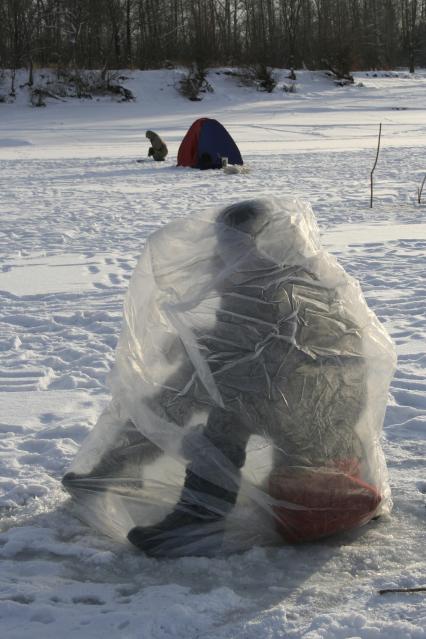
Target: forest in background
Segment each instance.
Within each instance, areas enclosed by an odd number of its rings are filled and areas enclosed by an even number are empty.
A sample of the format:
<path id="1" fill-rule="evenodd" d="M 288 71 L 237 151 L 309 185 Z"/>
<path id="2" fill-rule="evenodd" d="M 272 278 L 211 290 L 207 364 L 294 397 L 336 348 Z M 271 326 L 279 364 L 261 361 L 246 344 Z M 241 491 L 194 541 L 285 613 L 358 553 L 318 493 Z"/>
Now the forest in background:
<path id="1" fill-rule="evenodd" d="M 155 68 L 196 62 L 200 66 L 259 64 L 285 68 L 334 68 L 345 74 L 357 69 L 388 69 L 407 65 L 412 73 L 417 65 L 426 66 L 426 0 L 0 0 L 0 69 L 28 68 L 31 74 L 32 68 L 91 69 Z"/>

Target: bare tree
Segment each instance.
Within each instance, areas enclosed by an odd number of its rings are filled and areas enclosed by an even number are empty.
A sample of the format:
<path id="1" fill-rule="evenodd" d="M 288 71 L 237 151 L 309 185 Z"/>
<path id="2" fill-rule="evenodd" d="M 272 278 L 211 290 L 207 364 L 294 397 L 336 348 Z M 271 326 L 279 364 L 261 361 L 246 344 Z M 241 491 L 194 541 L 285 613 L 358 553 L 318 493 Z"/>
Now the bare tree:
<path id="1" fill-rule="evenodd" d="M 410 73 L 414 73 L 415 69 L 415 62 L 416 52 L 418 45 L 418 31 L 419 5 L 418 0 L 401 0 L 402 33 L 403 46 L 408 58 L 408 64 Z"/>
<path id="2" fill-rule="evenodd" d="M 296 67 L 304 64 L 311 68 L 331 67 L 343 76 L 358 68 L 386 68 L 406 62 L 413 73 L 416 64 L 426 64 L 426 0 L 89 0 L 1 0 L 0 5 L 0 68 L 14 70 L 25 65 L 29 71 L 28 79 L 31 84 L 31 69 L 36 66 L 56 65 L 61 68 L 105 69 L 132 66 L 143 68 L 158 67 L 171 62 L 207 65 L 218 64 L 279 66 Z"/>

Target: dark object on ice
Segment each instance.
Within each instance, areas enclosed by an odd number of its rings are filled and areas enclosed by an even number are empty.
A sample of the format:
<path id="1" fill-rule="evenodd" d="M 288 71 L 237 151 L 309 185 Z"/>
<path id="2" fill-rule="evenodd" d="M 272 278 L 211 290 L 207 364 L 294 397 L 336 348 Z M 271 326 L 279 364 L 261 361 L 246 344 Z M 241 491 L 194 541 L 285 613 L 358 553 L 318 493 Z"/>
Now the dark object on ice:
<path id="1" fill-rule="evenodd" d="M 216 158 L 216 162 L 213 162 L 213 160 L 212 156 L 208 153 L 203 153 L 200 158 L 198 167 L 202 170 L 210 169 L 215 168 L 220 168 L 220 166 L 219 162 L 221 162 L 220 158 L 218 157 Z"/>
<path id="2" fill-rule="evenodd" d="M 150 140 L 151 145 L 148 152 L 148 156 L 153 158 L 156 161 L 164 161 L 168 153 L 168 149 L 164 141 L 160 138 L 158 134 L 152 131 L 146 131 L 146 137 Z"/>
<path id="3" fill-rule="evenodd" d="M 276 530 L 287 542 L 312 540 L 362 524 L 390 507 L 384 460 L 377 443 L 395 354 L 388 336 L 366 305 L 356 282 L 320 247 L 317 228 L 308 205 L 297 200 L 265 200 L 238 203 L 208 217 L 179 219 L 152 235 L 132 278 L 126 300 L 123 329 L 117 349 L 112 401 L 84 445 L 64 483 L 79 505 L 82 516 L 102 529 L 126 538 L 153 557 L 203 553 L 223 547 L 238 550 L 265 539 Z M 245 519 L 249 506 L 253 514 Z"/>
<path id="4" fill-rule="evenodd" d="M 208 118 L 201 118 L 194 122 L 186 134 L 179 148 L 177 160 L 177 165 L 181 166 L 202 169 L 218 169 L 222 167 L 222 157 L 228 158 L 228 164 L 243 165 L 243 161 L 239 150 L 236 144 L 226 129 L 217 120 Z"/>
<path id="5" fill-rule="evenodd" d="M 411 593 L 422 592 L 426 592 L 426 587 L 415 587 L 411 588 L 397 588 L 381 589 L 378 591 L 380 595 L 391 593 Z"/>

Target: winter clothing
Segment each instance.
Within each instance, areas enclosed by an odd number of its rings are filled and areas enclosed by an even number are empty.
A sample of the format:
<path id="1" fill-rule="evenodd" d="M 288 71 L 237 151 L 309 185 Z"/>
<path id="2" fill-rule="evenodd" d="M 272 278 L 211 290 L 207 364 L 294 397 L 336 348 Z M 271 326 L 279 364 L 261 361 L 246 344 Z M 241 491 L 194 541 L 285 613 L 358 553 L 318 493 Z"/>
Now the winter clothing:
<path id="1" fill-rule="evenodd" d="M 146 133 L 146 137 L 150 140 L 151 146 L 148 152 L 148 156 L 150 157 L 152 156 L 154 160 L 159 161 L 164 161 L 168 153 L 168 149 L 166 145 L 162 139 L 155 132 L 148 130 Z"/>

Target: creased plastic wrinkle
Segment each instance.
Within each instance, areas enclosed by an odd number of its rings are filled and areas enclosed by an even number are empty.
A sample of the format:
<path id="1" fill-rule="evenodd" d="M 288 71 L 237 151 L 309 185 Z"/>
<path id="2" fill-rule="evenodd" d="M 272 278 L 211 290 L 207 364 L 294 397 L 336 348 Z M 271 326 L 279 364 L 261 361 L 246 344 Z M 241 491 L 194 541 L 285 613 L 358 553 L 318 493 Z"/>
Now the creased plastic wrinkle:
<path id="1" fill-rule="evenodd" d="M 150 556 L 211 555 L 241 551 L 255 544 L 295 543 L 315 540 L 360 526 L 392 509 L 385 461 L 380 442 L 389 384 L 395 368 L 395 348 L 384 327 L 367 305 L 359 285 L 320 244 L 319 232 L 310 204 L 294 198 L 245 200 L 222 209 L 171 221 L 150 236 L 131 279 L 125 300 L 123 325 L 111 379 L 112 400 L 85 441 L 63 481 L 78 515 L 103 533 L 131 543 Z"/>

